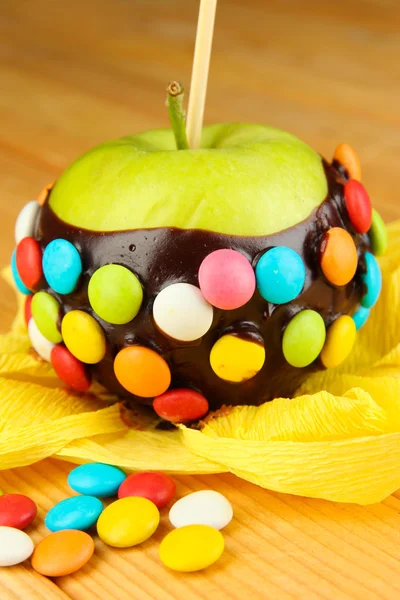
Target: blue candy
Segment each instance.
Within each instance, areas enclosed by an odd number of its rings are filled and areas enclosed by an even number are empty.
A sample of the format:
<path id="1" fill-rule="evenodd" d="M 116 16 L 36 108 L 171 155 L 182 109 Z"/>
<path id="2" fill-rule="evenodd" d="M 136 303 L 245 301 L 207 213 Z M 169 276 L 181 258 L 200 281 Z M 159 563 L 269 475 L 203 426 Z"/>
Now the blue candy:
<path id="1" fill-rule="evenodd" d="M 88 529 L 96 523 L 100 515 L 104 509 L 102 502 L 97 498 L 90 496 L 77 496 L 65 499 L 54 506 L 47 514 L 45 518 L 45 524 L 49 530 L 54 532 L 60 530 L 71 529 L 84 530 Z"/>
<path id="2" fill-rule="evenodd" d="M 366 286 L 367 290 L 361 301 L 361 305 L 366 308 L 371 308 L 377 301 L 380 295 L 382 284 L 382 277 L 379 265 L 374 255 L 366 251 L 365 256 L 367 271 L 362 277 L 363 281 Z"/>
<path id="3" fill-rule="evenodd" d="M 43 257 L 43 269 L 44 275 L 50 287 L 57 292 L 61 294 L 69 294 L 75 289 L 82 271 L 82 262 L 78 251 L 68 240 L 56 239 L 49 243 L 44 252 Z"/>
<path id="4" fill-rule="evenodd" d="M 16 251 L 15 249 L 12 255 L 11 264 L 12 273 L 16 287 L 17 287 L 18 291 L 25 295 L 31 295 L 32 293 L 24 284 L 21 279 L 17 268 L 16 259 Z"/>
<path id="5" fill-rule="evenodd" d="M 353 315 L 352 317 L 358 331 L 360 329 L 364 326 L 368 319 L 370 315 L 370 309 L 362 306 L 358 308 L 358 309 Z"/>
<path id="6" fill-rule="evenodd" d="M 267 301 L 274 304 L 283 304 L 291 301 L 299 295 L 303 289 L 306 277 L 305 267 L 302 258 L 293 250 L 287 247 L 281 246 L 277 246 L 266 252 L 259 260 L 256 267 L 256 277 L 258 290 L 263 298 Z"/>
<path id="7" fill-rule="evenodd" d="M 121 484 L 126 479 L 126 474 L 120 469 L 116 467 L 100 463 L 91 463 L 78 466 L 70 472 L 68 479 L 68 483 L 73 490 L 81 494 L 100 497 L 109 497 L 116 494 Z"/>

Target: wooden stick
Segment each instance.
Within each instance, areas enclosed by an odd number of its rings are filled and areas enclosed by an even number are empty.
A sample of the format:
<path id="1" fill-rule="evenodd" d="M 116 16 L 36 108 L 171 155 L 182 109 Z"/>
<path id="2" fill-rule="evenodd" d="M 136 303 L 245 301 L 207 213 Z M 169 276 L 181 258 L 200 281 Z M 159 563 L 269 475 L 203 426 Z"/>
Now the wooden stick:
<path id="1" fill-rule="evenodd" d="M 196 40 L 194 57 L 189 100 L 187 123 L 187 137 L 190 148 L 198 148 L 200 144 L 203 121 L 208 78 L 214 27 L 217 0 L 200 0 L 200 6 Z"/>

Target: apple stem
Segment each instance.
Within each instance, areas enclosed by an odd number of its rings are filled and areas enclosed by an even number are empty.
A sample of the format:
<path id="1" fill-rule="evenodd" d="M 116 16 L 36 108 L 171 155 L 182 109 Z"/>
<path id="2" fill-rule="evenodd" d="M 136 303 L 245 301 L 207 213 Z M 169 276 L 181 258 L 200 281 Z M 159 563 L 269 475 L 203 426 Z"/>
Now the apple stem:
<path id="1" fill-rule="evenodd" d="M 176 81 L 172 81 L 168 86 L 167 91 L 167 103 L 169 115 L 178 150 L 188 149 L 189 145 L 187 140 L 185 111 L 183 107 L 184 89 L 180 83 Z"/>

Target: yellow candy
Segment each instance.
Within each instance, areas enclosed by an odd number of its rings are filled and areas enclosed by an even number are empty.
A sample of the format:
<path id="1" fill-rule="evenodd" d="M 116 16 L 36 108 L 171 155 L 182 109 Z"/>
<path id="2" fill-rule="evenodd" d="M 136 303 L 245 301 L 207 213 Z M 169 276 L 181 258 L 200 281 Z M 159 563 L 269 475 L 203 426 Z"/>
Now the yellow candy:
<path id="1" fill-rule="evenodd" d="M 261 369 L 265 361 L 265 348 L 260 344 L 239 338 L 239 337 L 228 334 L 219 339 L 212 348 L 210 355 L 210 363 L 213 370 L 218 377 L 227 381 L 238 383 L 249 379 L 255 376 Z"/>
<path id="2" fill-rule="evenodd" d="M 92 316 L 80 310 L 73 310 L 66 314 L 62 322 L 61 329 L 64 342 L 68 349 L 76 358 L 85 363 L 92 364 L 100 362 L 104 357 L 106 350 L 106 345 L 105 336 L 100 326 Z"/>
<path id="3" fill-rule="evenodd" d="M 97 523 L 97 531 L 100 538 L 107 544 L 114 547 L 123 548 L 131 547 L 139 544 L 151 537 L 158 527 L 160 519 L 160 515 L 158 510 L 154 503 L 145 498 L 139 497 L 125 497 L 114 502 L 107 507 L 100 516 Z"/>
<path id="4" fill-rule="evenodd" d="M 345 315 L 340 317 L 329 327 L 325 344 L 320 356 L 321 360 L 325 367 L 330 368 L 334 368 L 341 364 L 346 359 L 350 353 L 354 344 L 356 337 L 356 326 L 354 320 L 349 316 Z"/>
<path id="5" fill-rule="evenodd" d="M 218 560 L 222 554 L 224 549 L 224 539 L 220 531 L 206 525 L 189 525 L 173 530 L 165 537 L 160 546 L 159 552 L 161 561 L 171 569 L 182 572 L 194 572 L 208 567 Z"/>

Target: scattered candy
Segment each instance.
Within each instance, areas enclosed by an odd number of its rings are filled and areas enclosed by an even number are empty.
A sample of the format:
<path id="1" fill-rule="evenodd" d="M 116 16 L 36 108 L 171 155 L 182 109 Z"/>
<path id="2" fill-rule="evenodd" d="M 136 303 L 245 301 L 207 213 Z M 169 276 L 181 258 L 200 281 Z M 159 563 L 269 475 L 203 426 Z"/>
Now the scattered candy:
<path id="1" fill-rule="evenodd" d="M 121 485 L 118 491 L 118 498 L 133 497 L 139 497 L 148 499 L 156 505 L 158 509 L 163 508 L 169 504 L 174 497 L 176 492 L 176 485 L 172 478 L 162 473 L 152 472 L 141 472 L 129 475 Z"/>
<path id="2" fill-rule="evenodd" d="M 86 365 L 73 356 L 69 350 L 64 345 L 57 345 L 52 349 L 51 356 L 51 362 L 54 369 L 59 378 L 70 388 L 79 392 L 85 392 L 90 388 L 92 379 L 91 380 L 91 375 Z"/>
<path id="3" fill-rule="evenodd" d="M 35 322 L 34 318 L 31 318 L 28 324 L 28 333 L 30 340 L 32 346 L 39 356 L 45 361 L 50 362 L 51 360 L 51 353 L 54 347 L 54 344 L 45 338 L 39 330 Z"/>
<path id="4" fill-rule="evenodd" d="M 104 332 L 96 320 L 90 315 L 80 310 L 72 310 L 65 315 L 62 321 L 61 327 L 61 331 L 64 342 L 71 353 L 79 360 L 88 364 L 95 364 L 101 361 L 104 357 L 106 350 L 106 342 Z"/>
<path id="5" fill-rule="evenodd" d="M 358 330 L 360 329 L 364 326 L 368 319 L 370 315 L 370 309 L 362 306 L 361 305 L 355 313 L 354 313 L 352 317 L 356 326 L 357 331 Z"/>
<path id="6" fill-rule="evenodd" d="M 128 391 L 140 397 L 153 398 L 162 394 L 167 390 L 171 382 L 171 373 L 168 364 L 161 356 L 151 349 L 141 346 L 130 346 L 122 349 L 117 355 L 114 362 L 114 370 L 116 377 L 122 386 Z"/>
<path id="7" fill-rule="evenodd" d="M 34 550 L 31 561 L 32 566 L 34 570 L 43 575 L 50 577 L 58 577 L 72 574 L 80 569 L 89 561 L 93 554 L 94 550 L 94 543 L 92 537 L 83 531 L 75 530 L 61 530 L 53 533 L 41 540 Z"/>
<path id="8" fill-rule="evenodd" d="M 164 539 L 161 543 L 159 551 L 160 558 L 164 565 L 174 570 L 182 572 L 195 572 L 206 568 L 210 566 L 218 560 L 222 554 L 224 549 L 224 539 L 221 533 L 214 528 L 204 525 L 188 525 L 181 528 L 171 531 Z"/>
<path id="9" fill-rule="evenodd" d="M 321 361 L 326 368 L 334 368 L 340 365 L 349 355 L 352 349 L 356 339 L 356 325 L 351 316 L 344 315 L 335 320 L 327 331 L 326 341 L 323 349 L 321 353 Z"/>
<path id="10" fill-rule="evenodd" d="M 370 199 L 363 185 L 358 181 L 354 179 L 350 179 L 344 186 L 344 191 L 345 203 L 348 214 L 354 229 L 359 233 L 364 234 L 370 229 L 372 220 L 372 207 Z"/>
<path id="11" fill-rule="evenodd" d="M 71 243 L 63 239 L 55 239 L 45 248 L 43 256 L 43 267 L 44 275 L 50 287 L 60 294 L 69 294 L 73 292 L 76 287 L 82 272 L 82 262 L 78 251 Z"/>
<path id="12" fill-rule="evenodd" d="M 107 544 L 114 547 L 123 548 L 131 547 L 139 544 L 150 538 L 156 530 L 159 524 L 160 516 L 158 509 L 153 502 L 145 498 L 137 497 L 125 497 L 114 502 L 107 507 L 101 515 L 97 523 L 97 529 L 99 537 Z"/>
<path id="13" fill-rule="evenodd" d="M 23 282 L 20 276 L 17 268 L 16 259 L 16 250 L 13 251 L 11 262 L 11 268 L 14 281 L 18 291 L 23 294 L 26 295 L 30 295 L 32 294 L 31 290 L 28 289 Z"/>
<path id="14" fill-rule="evenodd" d="M 17 218 L 15 225 L 15 239 L 17 246 L 25 237 L 33 237 L 37 218 L 40 208 L 39 204 L 33 200 L 24 206 Z"/>
<path id="15" fill-rule="evenodd" d="M 213 370 L 218 377 L 227 381 L 237 383 L 248 380 L 253 377 L 260 371 L 264 364 L 265 360 L 265 350 L 262 344 L 235 336 L 228 334 L 220 338 L 214 345 L 210 354 L 210 363 Z"/>
<path id="16" fill-rule="evenodd" d="M 162 332 L 168 336 L 177 340 L 184 341 L 192 341 L 200 338 L 207 333 L 212 324 L 213 318 L 213 308 L 205 299 L 200 289 L 193 285 L 185 283 L 177 283 L 164 288 L 155 299 L 153 307 L 153 315 L 155 323 Z"/>
<path id="17" fill-rule="evenodd" d="M 366 251 L 365 255 L 365 259 L 367 271 L 362 277 L 364 283 L 367 289 L 367 293 L 363 297 L 361 301 L 361 305 L 366 308 L 370 308 L 375 305 L 380 295 L 382 286 L 382 277 L 379 265 L 374 255 Z"/>
<path id="18" fill-rule="evenodd" d="M 209 404 L 206 398 L 198 392 L 190 389 L 172 389 L 154 399 L 153 406 L 154 410 L 159 416 L 167 421 L 174 423 L 184 423 L 196 420 L 206 415 L 209 409 Z"/>
<path id="19" fill-rule="evenodd" d="M 24 529 L 29 525 L 30 525 L 37 515 L 37 508 L 35 503 L 27 496 L 20 494 L 6 494 L 1 496 L 0 497 L 0 526 L 5 526 L 20 529 Z"/>
<path id="20" fill-rule="evenodd" d="M 212 490 L 202 490 L 190 494 L 182 498 L 175 503 L 170 510 L 169 515 L 170 522 L 174 527 L 179 528 L 188 525 L 206 525 L 218 530 L 222 529 L 228 525 L 233 517 L 233 512 L 232 507 L 228 500 L 220 493 Z"/>
<path id="21" fill-rule="evenodd" d="M 54 181 L 43 187 L 36 200 L 39 206 L 43 206 L 45 203 L 50 193 L 56 182 Z"/>
<path id="22" fill-rule="evenodd" d="M 45 338 L 55 344 L 56 344 L 62 341 L 62 336 L 59 330 L 59 326 L 61 311 L 60 303 L 51 295 L 45 292 L 39 292 L 34 295 L 31 306 L 32 315 L 39 330 Z"/>
<path id="23" fill-rule="evenodd" d="M 75 496 L 66 499 L 58 503 L 50 509 L 45 518 L 45 524 L 49 530 L 53 532 L 63 530 L 87 530 L 96 523 L 104 508 L 102 503 L 99 499 L 92 496 Z"/>
<path id="24" fill-rule="evenodd" d="M 382 218 L 376 209 L 372 209 L 372 223 L 369 232 L 370 242 L 371 240 L 372 251 L 375 256 L 380 256 L 386 253 L 388 243 L 388 238 L 386 226 Z"/>
<path id="25" fill-rule="evenodd" d="M 204 259 L 200 267 L 198 276 L 200 288 L 206 300 L 212 305 L 220 309 L 227 310 L 235 309 L 241 307 L 249 301 L 253 295 L 255 290 L 255 277 L 253 269 L 247 258 L 237 251 L 230 249 L 221 249 L 213 252 Z"/>
<path id="26" fill-rule="evenodd" d="M 350 282 L 356 272 L 358 261 L 357 250 L 354 242 L 351 236 L 346 230 L 339 227 L 334 227 L 325 233 L 320 247 L 321 257 L 321 267 L 324 274 L 330 283 L 339 286 L 343 286 Z"/>
<path id="27" fill-rule="evenodd" d="M 361 181 L 361 168 L 359 159 L 356 153 L 353 148 L 349 145 L 345 143 L 341 143 L 336 149 L 333 158 L 340 164 L 345 168 L 350 179 Z"/>
<path id="28" fill-rule="evenodd" d="M 13 566 L 22 563 L 30 557 L 34 549 L 34 545 L 31 539 L 27 534 L 20 530 L 12 527 L 0 526 L 0 567 L 4 567 Z"/>
<path id="29" fill-rule="evenodd" d="M 324 321 L 318 312 L 311 310 L 303 310 L 295 315 L 291 320 L 287 326 L 284 333 L 282 346 L 284 355 L 287 362 L 294 367 L 301 368 L 310 365 L 319 355 L 324 345 L 326 337 L 326 331 Z"/>
<path id="30" fill-rule="evenodd" d="M 101 319 L 113 324 L 126 324 L 136 316 L 140 309 L 143 299 L 143 292 L 142 287 L 137 277 L 128 269 L 122 266 L 113 264 L 109 264 L 98 269 L 93 275 L 90 280 L 88 288 L 88 293 L 89 301 L 93 309 Z"/>
<path id="31" fill-rule="evenodd" d="M 283 304 L 291 301 L 299 295 L 304 287 L 306 276 L 306 270 L 302 259 L 299 254 L 290 248 L 281 246 L 277 246 L 269 250 L 263 254 L 257 264 L 256 269 L 257 287 L 262 297 L 268 302 L 275 304 Z"/>
<path id="32" fill-rule="evenodd" d="M 32 312 L 31 307 L 33 296 L 34 295 L 30 295 L 25 298 L 24 312 L 24 316 L 26 325 L 28 326 L 29 321 L 32 317 Z"/>
<path id="33" fill-rule="evenodd" d="M 31 290 L 40 283 L 43 276 L 42 263 L 42 253 L 39 242 L 31 237 L 25 237 L 18 245 L 16 251 L 16 266 L 20 277 L 25 286 Z"/>
<path id="34" fill-rule="evenodd" d="M 75 468 L 69 473 L 68 480 L 69 486 L 75 491 L 81 494 L 103 498 L 110 497 L 117 494 L 119 487 L 126 478 L 126 474 L 122 470 L 117 467 L 101 463 L 86 463 Z"/>

